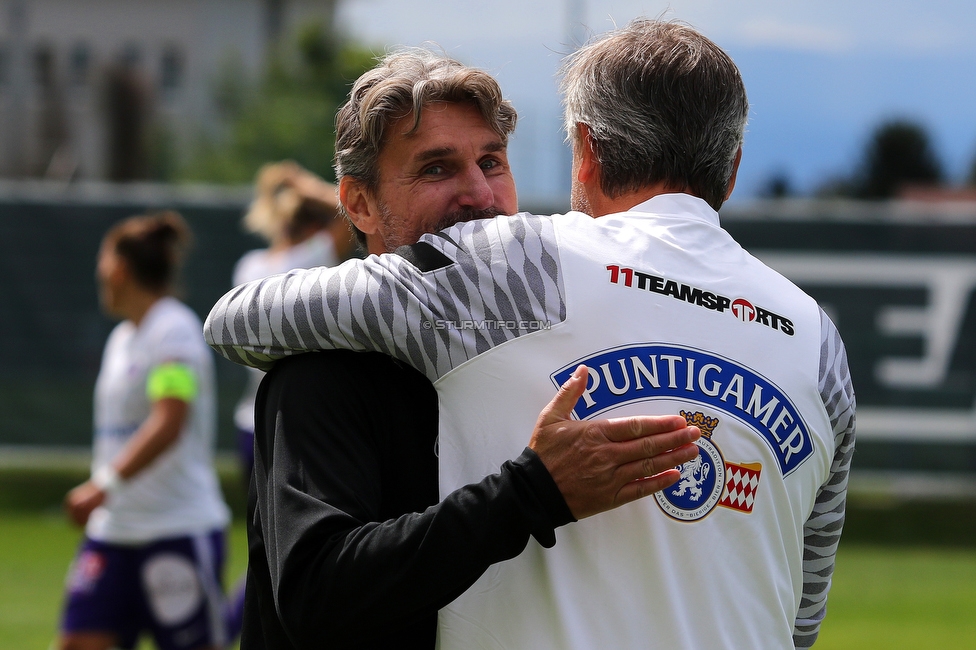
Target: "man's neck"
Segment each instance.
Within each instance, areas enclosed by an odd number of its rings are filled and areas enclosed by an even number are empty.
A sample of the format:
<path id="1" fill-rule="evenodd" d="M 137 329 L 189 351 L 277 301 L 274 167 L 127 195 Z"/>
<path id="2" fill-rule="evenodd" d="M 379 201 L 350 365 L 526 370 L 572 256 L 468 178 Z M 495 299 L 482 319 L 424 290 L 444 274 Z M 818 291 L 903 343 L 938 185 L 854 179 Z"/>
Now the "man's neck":
<path id="1" fill-rule="evenodd" d="M 678 188 L 662 182 L 642 188 L 636 191 L 628 192 L 620 196 L 611 198 L 599 191 L 587 193 L 593 218 L 627 211 L 640 204 L 656 196 L 664 194 L 679 193 L 691 194 L 687 188 Z"/>

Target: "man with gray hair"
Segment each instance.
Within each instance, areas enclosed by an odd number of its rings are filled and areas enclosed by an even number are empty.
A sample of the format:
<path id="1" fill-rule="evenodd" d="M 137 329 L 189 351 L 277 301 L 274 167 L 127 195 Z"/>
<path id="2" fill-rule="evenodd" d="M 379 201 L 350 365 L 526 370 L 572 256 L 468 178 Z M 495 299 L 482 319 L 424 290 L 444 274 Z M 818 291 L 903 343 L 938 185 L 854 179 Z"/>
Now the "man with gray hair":
<path id="1" fill-rule="evenodd" d="M 438 401 L 430 381 L 408 365 L 381 354 L 331 351 L 285 359 L 266 376 L 256 400 L 255 462 L 248 507 L 249 567 L 242 648 L 434 648 L 437 610 L 471 585 L 489 565 L 518 555 L 531 536 L 551 547 L 555 528 L 650 493 L 678 480 L 674 465 L 695 457 L 697 431 L 678 416 L 654 416 L 593 423 L 565 421 L 583 389 L 582 375 L 567 384 L 537 423 L 530 445 L 484 476 L 438 500 L 436 444 Z M 399 248 L 454 223 L 516 211 L 515 187 L 506 156 L 506 142 L 517 118 L 492 76 L 424 50 L 406 50 L 392 53 L 358 80 L 337 118 L 337 167 L 344 208 L 365 248 L 374 253 L 400 250 L 422 269 L 431 251 Z M 321 302 L 308 315 L 315 323 L 324 323 Z"/>
<path id="2" fill-rule="evenodd" d="M 513 433 L 525 428 L 553 389 L 586 365 L 588 377 L 572 415 L 584 422 L 596 417 L 679 412 L 703 430 L 696 457 L 681 465 L 679 483 L 648 498 L 558 530 L 552 549 L 533 543 L 516 559 L 492 566 L 471 588 L 440 612 L 440 648 L 762 648 L 809 647 L 819 633 L 844 516 L 847 481 L 854 440 L 854 394 L 839 332 L 812 298 L 742 249 L 720 226 L 717 211 L 733 190 L 748 109 L 743 83 L 734 62 L 710 40 L 682 24 L 639 19 L 584 46 L 565 64 L 563 85 L 567 133 L 573 145 L 573 207 L 577 212 L 546 217 L 523 214 L 467 223 L 424 237 L 407 252 L 373 258 L 329 271 L 296 272 L 225 296 L 209 316 L 205 334 L 221 353 L 259 365 L 301 350 L 327 348 L 378 349 L 409 363 L 435 382 L 440 406 L 440 488 L 442 495 L 489 472 L 519 447 Z"/>

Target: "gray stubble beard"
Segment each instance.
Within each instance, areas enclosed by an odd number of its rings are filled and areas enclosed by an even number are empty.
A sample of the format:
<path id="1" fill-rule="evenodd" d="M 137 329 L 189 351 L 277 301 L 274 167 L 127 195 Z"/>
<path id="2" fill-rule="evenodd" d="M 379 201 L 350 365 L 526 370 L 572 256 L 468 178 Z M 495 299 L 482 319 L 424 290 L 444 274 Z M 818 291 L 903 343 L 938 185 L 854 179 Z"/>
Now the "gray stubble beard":
<path id="1" fill-rule="evenodd" d="M 419 232 L 404 220 L 394 215 L 385 203 L 379 203 L 379 208 L 384 227 L 385 235 L 383 239 L 385 251 L 392 252 L 401 246 L 415 244 L 423 234 L 438 232 L 459 223 L 482 219 L 488 219 L 493 218 L 501 214 L 500 210 L 493 206 L 483 210 L 475 210 L 468 208 L 462 208 L 442 217 L 431 226 Z"/>

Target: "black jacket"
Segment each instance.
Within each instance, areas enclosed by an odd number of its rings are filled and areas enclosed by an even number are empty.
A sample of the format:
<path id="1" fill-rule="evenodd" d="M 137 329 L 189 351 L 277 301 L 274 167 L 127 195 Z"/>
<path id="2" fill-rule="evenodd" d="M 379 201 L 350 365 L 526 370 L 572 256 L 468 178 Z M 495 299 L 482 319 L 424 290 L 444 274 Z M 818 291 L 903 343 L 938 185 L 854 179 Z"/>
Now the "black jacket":
<path id="1" fill-rule="evenodd" d="M 424 375 L 382 354 L 334 351 L 299 355 L 279 362 L 263 381 L 256 402 L 255 462 L 248 503 L 249 562 L 242 650 L 325 648 L 434 648 L 437 610 L 465 591 L 491 564 L 518 556 L 532 535 L 547 548 L 555 543 L 554 529 L 574 519 L 546 468 L 531 449 L 503 465 L 499 473 L 459 489 L 438 504 L 437 459 L 437 395 Z"/>

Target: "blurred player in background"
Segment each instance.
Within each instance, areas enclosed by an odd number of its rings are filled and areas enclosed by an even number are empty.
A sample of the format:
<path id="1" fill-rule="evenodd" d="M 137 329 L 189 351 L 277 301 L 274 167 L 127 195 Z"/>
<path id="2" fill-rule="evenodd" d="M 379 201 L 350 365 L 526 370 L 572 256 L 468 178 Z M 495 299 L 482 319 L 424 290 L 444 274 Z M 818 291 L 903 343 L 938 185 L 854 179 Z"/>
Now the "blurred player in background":
<path id="1" fill-rule="evenodd" d="M 338 218 L 338 201 L 335 187 L 292 161 L 265 164 L 259 171 L 256 180 L 256 196 L 243 220 L 245 229 L 264 238 L 269 244 L 268 248 L 250 251 L 240 259 L 234 269 L 232 282 L 234 286 L 298 268 L 306 269 L 321 266 L 334 266 L 349 256 L 354 250 L 354 238 L 344 219 Z M 250 368 L 247 385 L 235 409 L 234 417 L 245 484 L 249 479 L 253 462 L 254 416 L 254 399 L 264 373 Z"/>
<path id="2" fill-rule="evenodd" d="M 150 632 L 161 650 L 222 649 L 226 637 L 221 579 L 229 511 L 223 500 L 213 465 L 216 426 L 215 385 L 212 355 L 200 335 L 201 324 L 195 313 L 173 296 L 176 278 L 192 234 L 183 219 L 173 211 L 125 219 L 107 231 L 99 252 L 96 273 L 102 307 L 110 317 L 122 319 L 108 337 L 95 389 L 92 478 L 68 492 L 64 505 L 72 522 L 85 527 L 85 536 L 69 574 L 59 643 L 62 650 L 105 650 L 109 648 L 133 649 L 141 633 Z"/>

